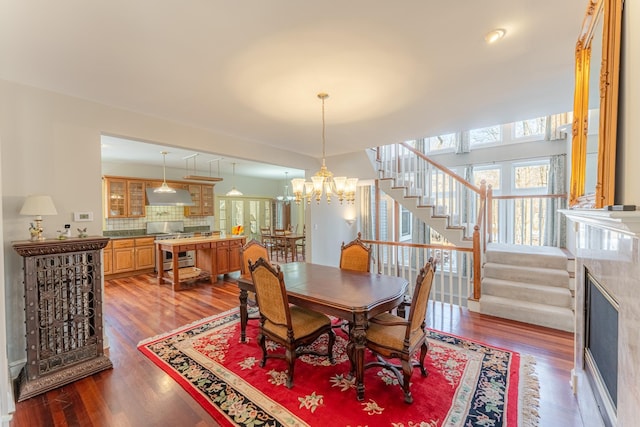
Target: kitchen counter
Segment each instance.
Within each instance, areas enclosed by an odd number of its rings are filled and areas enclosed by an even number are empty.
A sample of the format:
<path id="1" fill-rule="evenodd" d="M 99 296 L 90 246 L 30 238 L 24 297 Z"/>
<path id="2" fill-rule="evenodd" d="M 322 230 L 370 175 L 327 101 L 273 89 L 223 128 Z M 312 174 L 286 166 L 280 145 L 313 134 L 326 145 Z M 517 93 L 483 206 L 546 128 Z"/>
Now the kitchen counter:
<path id="1" fill-rule="evenodd" d="M 242 235 L 240 236 L 228 236 L 224 237 L 218 236 L 202 236 L 183 238 L 170 239 L 160 240 L 155 241 L 156 244 L 161 244 L 164 246 L 171 246 L 189 245 L 199 243 L 211 242 L 239 240 L 246 239 L 246 236 Z"/>
<path id="2" fill-rule="evenodd" d="M 212 284 L 218 275 L 241 270 L 240 250 L 246 241 L 246 236 L 241 236 L 205 236 L 171 239 L 155 240 L 156 250 L 156 267 L 158 284 L 168 283 L 172 285 L 174 290 L 181 290 L 184 282 L 209 278 Z M 179 252 L 193 251 L 195 259 L 195 268 L 179 269 Z M 171 252 L 172 266 L 171 270 L 165 272 L 163 266 L 163 252 Z"/>

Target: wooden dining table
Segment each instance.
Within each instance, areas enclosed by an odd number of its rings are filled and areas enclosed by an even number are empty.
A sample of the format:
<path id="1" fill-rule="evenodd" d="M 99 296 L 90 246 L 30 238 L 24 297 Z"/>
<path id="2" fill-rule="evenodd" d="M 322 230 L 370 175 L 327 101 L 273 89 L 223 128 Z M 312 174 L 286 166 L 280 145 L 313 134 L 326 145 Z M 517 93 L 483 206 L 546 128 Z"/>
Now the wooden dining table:
<path id="1" fill-rule="evenodd" d="M 297 241 L 306 238 L 305 234 L 296 234 L 287 232 L 283 235 L 277 235 L 272 233 L 266 236 L 272 241 L 281 240 L 284 242 L 284 261 L 287 262 L 288 254 L 290 250 L 291 253 L 291 262 L 295 261 L 295 256 L 297 252 L 296 245 Z"/>
<path id="2" fill-rule="evenodd" d="M 352 371 L 355 371 L 357 400 L 364 400 L 364 358 L 368 320 L 380 313 L 394 309 L 403 301 L 409 283 L 404 278 L 373 273 L 355 272 L 329 266 L 298 262 L 279 265 L 283 273 L 289 301 L 293 304 L 347 320 L 351 323 L 349 342 L 347 348 Z M 256 291 L 250 275 L 242 275 L 237 281 L 240 291 L 241 342 L 246 342 L 246 327 L 248 319 L 247 300 L 248 292 Z"/>

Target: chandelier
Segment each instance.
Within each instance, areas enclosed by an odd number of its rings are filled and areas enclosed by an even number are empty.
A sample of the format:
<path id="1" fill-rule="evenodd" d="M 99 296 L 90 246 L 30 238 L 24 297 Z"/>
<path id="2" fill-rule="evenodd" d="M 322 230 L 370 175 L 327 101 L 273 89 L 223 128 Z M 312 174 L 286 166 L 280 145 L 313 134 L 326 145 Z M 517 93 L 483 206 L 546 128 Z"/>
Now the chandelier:
<path id="1" fill-rule="evenodd" d="M 295 200 L 295 196 L 291 195 L 289 192 L 289 187 L 286 183 L 288 180 L 288 172 L 285 172 L 285 178 L 284 193 L 285 194 L 276 196 L 277 201 L 283 201 L 287 203 L 292 201 Z"/>
<path id="2" fill-rule="evenodd" d="M 355 195 L 358 178 L 336 177 L 327 169 L 325 159 L 325 100 L 329 95 L 325 93 L 320 93 L 316 96 L 322 101 L 322 164 L 321 168 L 315 175 L 311 177 L 311 183 L 300 178 L 291 180 L 294 195 L 297 205 L 301 202 L 303 198 L 307 198 L 307 205 L 314 197 L 318 205 L 324 193 L 326 196 L 327 203 L 331 203 L 331 197 L 335 194 L 341 205 L 345 199 L 349 204 L 355 202 Z"/>

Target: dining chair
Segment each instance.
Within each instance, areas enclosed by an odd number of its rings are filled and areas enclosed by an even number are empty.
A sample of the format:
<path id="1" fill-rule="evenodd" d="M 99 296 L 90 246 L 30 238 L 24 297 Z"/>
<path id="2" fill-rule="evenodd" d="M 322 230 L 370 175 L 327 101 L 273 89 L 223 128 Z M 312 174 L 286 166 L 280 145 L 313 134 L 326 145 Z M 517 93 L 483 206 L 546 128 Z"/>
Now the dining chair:
<path id="1" fill-rule="evenodd" d="M 250 275 L 249 266 L 249 261 L 254 261 L 254 262 L 260 258 L 264 258 L 268 262 L 270 262 L 269 253 L 268 249 L 255 239 L 252 239 L 240 248 L 241 258 L 242 262 L 241 267 L 241 275 Z M 249 292 L 248 298 L 247 302 L 249 306 L 257 306 L 257 303 L 255 293 Z M 248 319 L 251 320 L 259 319 L 259 316 L 249 316 Z"/>
<path id="2" fill-rule="evenodd" d="M 423 362 L 428 351 L 428 345 L 425 319 L 427 310 L 429 297 L 436 268 L 430 259 L 421 270 L 418 276 L 412 298 L 408 320 L 387 312 L 378 315 L 370 319 L 366 335 L 366 346 L 377 358 L 373 361 L 365 364 L 364 369 L 375 367 L 381 367 L 390 371 L 395 375 L 404 393 L 404 401 L 409 404 L 413 402 L 413 397 L 410 390 L 410 380 L 414 367 L 419 367 L 423 378 L 428 375 Z M 414 354 L 420 349 L 419 359 L 414 361 Z M 392 359 L 398 359 L 400 363 L 391 363 Z"/>
<path id="3" fill-rule="evenodd" d="M 302 257 L 303 262 L 306 258 L 306 225 L 303 224 L 303 228 L 302 235 L 305 236 L 297 241 L 296 242 L 296 260 L 299 260 L 299 252 L 302 256 Z"/>
<path id="4" fill-rule="evenodd" d="M 359 231 L 356 239 L 346 244 L 343 242 L 341 246 L 340 265 L 339 263 L 341 269 L 364 272 L 370 272 L 371 256 L 371 247 L 370 247 L 361 242 L 361 234 Z"/>
<path id="5" fill-rule="evenodd" d="M 251 260 L 255 262 L 260 258 L 264 258 L 268 262 L 270 262 L 269 252 L 267 247 L 256 240 L 252 239 L 243 246 L 242 246 L 240 250 L 242 262 L 241 269 L 241 275 L 250 275 L 249 266 L 248 262 Z"/>
<path id="6" fill-rule="evenodd" d="M 277 228 L 273 230 L 273 243 L 275 251 L 278 256 L 282 255 L 284 259 L 286 252 L 286 246 L 287 242 L 285 237 L 286 235 L 286 230 Z M 286 259 L 283 260 L 286 262 Z"/>
<path id="7" fill-rule="evenodd" d="M 370 272 L 371 256 L 371 247 L 365 245 L 361 240 L 361 234 L 359 231 L 356 239 L 346 244 L 342 241 L 339 268 L 346 270 L 362 272 Z M 345 333 L 349 334 L 349 324 L 347 320 L 342 320 L 342 321 L 334 325 L 334 327 L 342 329 Z"/>
<path id="8" fill-rule="evenodd" d="M 273 240 L 271 235 L 271 231 L 270 227 L 260 227 L 261 242 L 263 246 L 267 248 L 270 252 L 272 257 L 273 255 Z"/>
<path id="9" fill-rule="evenodd" d="M 289 304 L 283 274 L 279 266 L 273 267 L 265 258 L 259 258 L 255 263 L 249 262 L 249 268 L 255 288 L 261 320 L 258 340 L 263 355 L 260 366 L 264 368 L 267 358 L 275 358 L 286 359 L 288 366 L 287 387 L 292 389 L 293 383 L 294 367 L 297 356 L 303 354 L 312 354 L 318 356 L 327 356 L 331 364 L 334 364 L 333 351 L 335 340 L 335 334 L 331 326 L 331 319 L 324 314 L 312 310 Z M 322 354 L 303 347 L 308 346 L 324 334 L 328 335 L 327 354 Z M 267 339 L 282 345 L 285 349 L 284 353 L 267 352 L 266 343 Z"/>

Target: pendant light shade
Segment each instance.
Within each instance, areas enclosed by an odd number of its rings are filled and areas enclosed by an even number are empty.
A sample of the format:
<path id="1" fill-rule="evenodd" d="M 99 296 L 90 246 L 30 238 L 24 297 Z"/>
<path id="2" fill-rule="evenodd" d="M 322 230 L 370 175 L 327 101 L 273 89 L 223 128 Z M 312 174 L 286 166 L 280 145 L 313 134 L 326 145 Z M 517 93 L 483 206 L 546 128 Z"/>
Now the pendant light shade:
<path id="1" fill-rule="evenodd" d="M 166 155 L 169 152 L 163 151 L 161 153 L 163 156 L 163 182 L 161 186 L 161 187 L 154 189 L 154 193 L 176 193 L 176 190 L 168 186 L 167 182 L 166 181 Z"/>
<path id="2" fill-rule="evenodd" d="M 236 163 L 232 163 L 233 171 L 232 185 L 232 189 L 228 192 L 227 191 L 226 196 L 236 197 L 237 196 L 241 196 L 244 194 L 238 190 L 235 186 L 235 167 Z"/>

